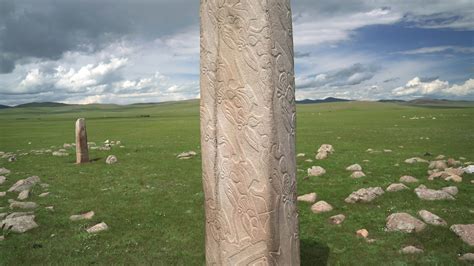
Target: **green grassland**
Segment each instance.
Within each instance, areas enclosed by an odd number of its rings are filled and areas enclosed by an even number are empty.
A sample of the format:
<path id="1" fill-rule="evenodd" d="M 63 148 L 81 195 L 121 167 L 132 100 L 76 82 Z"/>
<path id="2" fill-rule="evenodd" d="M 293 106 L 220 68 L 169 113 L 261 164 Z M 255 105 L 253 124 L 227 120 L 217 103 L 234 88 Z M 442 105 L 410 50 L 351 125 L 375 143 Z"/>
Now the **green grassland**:
<path id="1" fill-rule="evenodd" d="M 16 163 L 0 158 L 0 166 L 12 170 L 5 185 L 0 185 L 0 191 L 5 191 L 17 180 L 36 174 L 49 185 L 50 196 L 42 198 L 37 196 L 45 190 L 39 186 L 34 187 L 29 199 L 42 205 L 35 212 L 39 227 L 23 234 L 8 233 L 0 244 L 0 265 L 63 264 L 123 264 L 204 265 L 204 218 L 199 135 L 199 112 L 197 100 L 185 102 L 121 106 L 109 105 L 16 108 L 0 110 L 0 151 L 20 153 L 55 146 L 59 148 L 74 141 L 74 124 L 77 117 L 86 117 L 89 141 L 101 143 L 107 139 L 121 141 L 125 148 L 113 147 L 111 151 L 91 150 L 92 163 L 79 166 L 74 164 L 75 158 L 72 149 L 68 157 L 56 157 L 49 154 L 17 156 Z M 301 255 L 303 265 L 454 265 L 459 264 L 458 254 L 474 251 L 447 228 L 430 226 L 420 233 L 408 234 L 384 231 L 386 217 L 393 212 L 407 212 L 416 217 L 419 210 L 426 209 L 444 218 L 450 224 L 474 223 L 474 192 L 473 175 L 464 175 L 463 182 L 454 184 L 443 180 L 427 181 L 427 164 L 407 165 L 405 159 L 416 156 L 423 157 L 426 151 L 434 155 L 424 157 L 429 160 L 440 154 L 455 158 L 462 156 L 474 162 L 474 108 L 420 107 L 386 103 L 348 102 L 342 103 L 298 105 L 297 110 L 297 153 L 306 153 L 306 157 L 297 159 L 298 194 L 316 192 L 319 200 L 325 200 L 334 206 L 334 211 L 322 214 L 312 214 L 309 203 L 299 203 L 300 223 Z M 370 203 L 347 204 L 343 201 L 351 192 L 363 187 L 380 186 L 384 189 L 405 174 L 412 175 L 432 189 L 455 184 L 460 189 L 455 201 L 421 201 L 412 190 L 419 184 L 409 186 L 411 190 L 385 194 Z M 324 143 L 332 144 L 337 152 L 324 161 L 304 162 Z M 352 163 L 360 163 L 368 177 L 352 180 L 345 168 Z M 93 209 L 96 214 L 90 221 L 71 222 L 68 216 Z M 109 225 L 109 230 L 92 236 L 84 229 L 103 220 Z M 318 164 L 327 170 L 326 176 L 305 178 L 307 168 Z M 419 255 L 401 255 L 398 250 L 405 245 L 415 245 L 423 248 L 425 252 Z M 340 212 L 346 215 L 346 221 L 340 226 L 328 224 L 328 218 Z M 366 228 L 375 242 L 369 243 L 355 236 L 355 230 Z M 176 154 L 189 150 L 198 151 L 198 156 L 190 160 L 176 160 Z M 104 159 L 111 154 L 117 155 L 119 163 L 107 166 Z M 8 193 L 6 197 L 0 198 L 0 207 L 7 207 L 9 198 L 16 198 L 16 194 Z M 376 150 L 391 149 L 392 153 L 368 154 L 368 147 Z M 55 212 L 47 211 L 44 206 L 54 206 Z"/>

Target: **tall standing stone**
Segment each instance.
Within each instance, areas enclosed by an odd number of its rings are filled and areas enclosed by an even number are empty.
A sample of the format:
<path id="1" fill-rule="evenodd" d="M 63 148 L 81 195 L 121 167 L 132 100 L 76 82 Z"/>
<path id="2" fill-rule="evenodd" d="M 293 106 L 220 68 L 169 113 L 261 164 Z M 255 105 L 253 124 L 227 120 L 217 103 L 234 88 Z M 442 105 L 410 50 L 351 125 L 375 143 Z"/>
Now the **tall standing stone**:
<path id="1" fill-rule="evenodd" d="M 76 122 L 75 134 L 76 136 L 76 163 L 78 164 L 85 163 L 89 162 L 88 149 L 88 145 L 86 127 L 84 118 L 79 118 Z"/>
<path id="2" fill-rule="evenodd" d="M 296 118 L 294 92 L 294 70 L 291 9 L 289 0 L 238 1 L 226 0 L 201 0 L 201 136 L 203 176 L 203 184 L 205 195 L 206 227 L 206 260 L 208 265 L 300 265 L 299 248 L 298 217 L 296 204 L 295 122 Z"/>

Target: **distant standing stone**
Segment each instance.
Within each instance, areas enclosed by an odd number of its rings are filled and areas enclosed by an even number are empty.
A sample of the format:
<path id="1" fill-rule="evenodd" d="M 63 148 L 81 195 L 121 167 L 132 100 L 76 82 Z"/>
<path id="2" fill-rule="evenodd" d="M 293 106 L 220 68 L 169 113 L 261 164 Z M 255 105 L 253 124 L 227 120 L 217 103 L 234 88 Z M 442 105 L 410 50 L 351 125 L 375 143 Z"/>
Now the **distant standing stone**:
<path id="1" fill-rule="evenodd" d="M 103 231 L 108 230 L 108 227 L 106 223 L 102 222 L 100 223 L 95 225 L 85 230 L 89 233 L 97 233 Z"/>
<path id="2" fill-rule="evenodd" d="M 79 118 L 76 122 L 75 134 L 76 140 L 76 163 L 79 164 L 85 163 L 89 162 L 88 148 L 86 127 L 84 118 Z"/>
<path id="3" fill-rule="evenodd" d="M 114 155 L 109 155 L 106 159 L 106 163 L 109 164 L 113 164 L 117 163 L 118 160 L 116 156 Z"/>

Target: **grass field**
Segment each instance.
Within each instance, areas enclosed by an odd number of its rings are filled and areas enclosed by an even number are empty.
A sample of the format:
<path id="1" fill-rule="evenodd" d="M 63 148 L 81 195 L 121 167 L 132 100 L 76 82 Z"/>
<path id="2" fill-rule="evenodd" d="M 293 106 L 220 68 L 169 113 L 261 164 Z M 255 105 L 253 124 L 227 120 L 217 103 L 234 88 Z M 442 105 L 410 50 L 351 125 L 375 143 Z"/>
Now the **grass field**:
<path id="1" fill-rule="evenodd" d="M 17 156 L 16 163 L 0 158 L 0 166 L 12 170 L 6 183 L 0 186 L 0 191 L 5 191 L 17 180 L 36 174 L 49 186 L 50 195 L 44 198 L 37 197 L 44 189 L 36 185 L 29 199 L 42 205 L 35 212 L 39 227 L 23 234 L 8 233 L 0 244 L 0 265 L 63 264 L 125 264 L 204 265 L 204 218 L 199 135 L 199 113 L 197 100 L 153 105 L 110 106 L 104 105 L 0 109 L 0 151 L 20 153 L 55 146 L 58 150 L 65 143 L 74 142 L 74 122 L 77 117 L 86 117 L 89 141 L 101 143 L 107 139 L 121 141 L 124 148 L 115 147 L 110 151 L 91 150 L 92 163 L 80 166 L 74 164 L 75 157 L 73 151 L 66 157 L 56 157 L 49 154 Z M 393 212 L 407 212 L 416 217 L 419 210 L 426 209 L 444 218 L 449 225 L 473 223 L 474 219 L 474 175 L 464 175 L 463 183 L 452 183 L 441 180 L 427 181 L 426 164 L 405 165 L 404 159 L 429 153 L 428 160 L 440 154 L 455 158 L 463 157 L 474 162 L 474 108 L 421 107 L 384 103 L 349 102 L 345 103 L 298 105 L 297 110 L 297 153 L 306 153 L 306 158 L 298 158 L 298 194 L 316 192 L 319 199 L 327 201 L 334 206 L 334 211 L 322 214 L 312 214 L 309 203 L 299 203 L 300 223 L 301 255 L 303 265 L 403 265 L 407 264 L 458 265 L 458 254 L 474 251 L 446 227 L 428 226 L 422 233 L 408 234 L 384 231 L 386 217 Z M 343 201 L 351 192 L 363 187 L 380 186 L 384 189 L 405 174 L 412 175 L 432 189 L 454 184 L 460 189 L 455 201 L 420 201 L 412 190 L 419 184 L 409 186 L 410 190 L 385 194 L 370 203 L 347 204 Z M 337 152 L 324 161 L 305 162 L 323 143 L 332 144 Z M 352 163 L 360 163 L 368 177 L 352 180 L 345 168 Z M 90 221 L 71 222 L 68 216 L 93 209 L 96 214 Z M 109 230 L 95 235 L 86 234 L 85 228 L 102 221 L 109 225 Z M 318 164 L 328 170 L 325 176 L 305 178 L 307 168 Z M 419 255 L 401 255 L 398 250 L 405 245 L 417 245 L 426 251 Z M 343 212 L 347 218 L 343 225 L 335 226 L 326 222 L 329 217 Z M 366 228 L 375 242 L 369 243 L 355 236 L 355 230 Z M 176 154 L 189 150 L 198 151 L 198 156 L 190 160 L 176 160 Z M 117 155 L 119 163 L 107 166 L 104 161 L 108 154 Z M 6 197 L 0 198 L 0 207 L 7 207 L 9 198 L 16 198 L 16 194 L 8 193 Z M 376 150 L 391 149 L 392 153 L 368 154 L 368 147 Z M 48 211 L 43 207 L 53 205 L 55 212 Z"/>

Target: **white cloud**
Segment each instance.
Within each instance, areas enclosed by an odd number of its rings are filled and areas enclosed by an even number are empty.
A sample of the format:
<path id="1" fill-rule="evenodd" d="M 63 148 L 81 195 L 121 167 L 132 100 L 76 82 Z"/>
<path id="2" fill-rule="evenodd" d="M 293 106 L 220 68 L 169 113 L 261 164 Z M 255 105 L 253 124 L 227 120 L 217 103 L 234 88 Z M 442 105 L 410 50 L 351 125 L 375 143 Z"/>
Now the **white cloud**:
<path id="1" fill-rule="evenodd" d="M 467 54 L 472 53 L 474 53 L 474 47 L 470 47 L 452 46 L 435 46 L 431 47 L 424 47 L 416 49 L 404 51 L 399 52 L 399 54 L 411 55 L 420 54 L 426 54 L 435 53 L 448 52 L 463 53 Z"/>
<path id="2" fill-rule="evenodd" d="M 419 77 L 416 77 L 411 80 L 407 82 L 406 86 L 399 87 L 392 90 L 392 94 L 396 96 L 458 96 L 463 96 L 474 95 L 474 79 L 470 79 L 464 82 L 464 84 L 450 86 L 448 81 L 443 81 L 438 79 L 427 82 L 423 82 Z"/>

